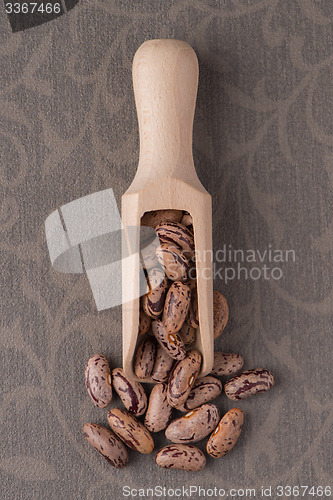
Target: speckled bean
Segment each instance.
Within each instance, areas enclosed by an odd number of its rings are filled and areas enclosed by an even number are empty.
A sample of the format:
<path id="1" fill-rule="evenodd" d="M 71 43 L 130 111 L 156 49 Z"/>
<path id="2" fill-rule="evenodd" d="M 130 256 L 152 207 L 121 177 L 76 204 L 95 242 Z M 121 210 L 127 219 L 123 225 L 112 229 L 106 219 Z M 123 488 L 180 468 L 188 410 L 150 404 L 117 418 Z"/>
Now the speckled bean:
<path id="1" fill-rule="evenodd" d="M 134 359 L 134 371 L 137 377 L 144 379 L 150 376 L 154 365 L 156 350 L 156 341 L 152 338 L 146 338 L 139 346 L 136 352 Z"/>
<path id="2" fill-rule="evenodd" d="M 198 298 L 197 291 L 196 289 L 191 292 L 191 299 L 188 314 L 185 321 L 188 324 L 193 328 L 195 329 L 199 327 L 199 319 Z"/>
<path id="3" fill-rule="evenodd" d="M 214 377 L 210 376 L 206 376 L 196 380 L 191 390 L 187 399 L 182 405 L 177 407 L 178 410 L 183 411 L 188 411 L 197 408 L 203 404 L 213 400 L 222 392 L 222 385 L 221 381 Z"/>
<path id="4" fill-rule="evenodd" d="M 192 258 L 194 254 L 194 241 L 193 232 L 186 227 L 179 223 L 173 222 L 163 222 L 156 226 L 155 230 L 162 244 L 163 243 L 173 244 L 182 249 L 184 255 L 189 258 Z"/>
<path id="5" fill-rule="evenodd" d="M 247 370 L 233 377 L 227 381 L 224 387 L 225 393 L 230 400 L 239 400 L 248 398 L 249 396 L 269 390 L 274 384 L 274 377 L 267 369 L 257 368 L 259 369 Z"/>
<path id="6" fill-rule="evenodd" d="M 191 215 L 189 214 L 184 214 L 180 222 L 183 226 L 187 227 L 189 230 L 193 232 L 193 220 Z"/>
<path id="7" fill-rule="evenodd" d="M 158 238 L 156 234 L 155 238 L 151 239 L 143 244 L 140 250 L 141 257 L 141 261 L 143 266 L 146 270 L 149 270 L 155 267 L 158 267 L 158 260 L 156 254 L 156 250 L 160 243 L 159 239 Z"/>
<path id="8" fill-rule="evenodd" d="M 155 460 L 157 465 L 164 468 L 173 469 L 179 469 L 187 471 L 201 471 L 205 466 L 206 462 L 206 458 L 202 451 L 192 445 L 174 444 L 163 447 L 156 455 Z"/>
<path id="9" fill-rule="evenodd" d="M 205 404 L 200 407 L 192 410 L 185 415 L 171 422 L 165 432 L 166 438 L 174 443 L 184 443 L 184 444 L 197 442 L 205 438 L 217 426 L 220 416 L 218 408 L 213 404 Z"/>
<path id="10" fill-rule="evenodd" d="M 154 386 L 150 394 L 148 408 L 145 417 L 145 425 L 147 429 L 151 432 L 158 432 L 165 429 L 169 423 L 171 418 L 172 407 L 168 404 L 167 399 L 167 385 L 160 383 Z"/>
<path id="11" fill-rule="evenodd" d="M 94 405 L 101 408 L 108 406 L 112 399 L 112 390 L 110 368 L 107 359 L 102 355 L 97 354 L 91 357 L 90 357 L 86 365 L 85 372 L 85 385 Z"/>
<path id="12" fill-rule="evenodd" d="M 145 313 L 152 318 L 157 319 L 162 313 L 163 309 L 168 287 L 168 280 L 164 273 L 162 269 L 158 268 L 154 268 L 148 272 L 148 276 L 150 291 L 142 297 L 142 307 Z"/>
<path id="13" fill-rule="evenodd" d="M 83 432 L 85 437 L 91 446 L 111 465 L 116 468 L 122 468 L 128 463 L 128 456 L 126 448 L 120 439 L 110 430 L 96 424 L 88 423 L 83 426 Z"/>
<path id="14" fill-rule="evenodd" d="M 141 335 L 145 334 L 149 330 L 151 323 L 151 317 L 149 317 L 140 307 L 139 316 L 139 327 L 138 334 Z"/>
<path id="15" fill-rule="evenodd" d="M 190 350 L 187 354 L 184 360 L 178 361 L 171 373 L 169 378 L 167 395 L 169 404 L 174 407 L 182 405 L 186 400 L 190 392 L 200 370 L 202 357 L 198 350 Z"/>
<path id="16" fill-rule="evenodd" d="M 128 412 L 124 410 L 116 408 L 109 411 L 107 415 L 108 423 L 113 431 L 126 445 L 134 450 L 144 454 L 148 454 L 152 452 L 154 448 L 154 442 L 150 433 L 146 427 Z"/>
<path id="17" fill-rule="evenodd" d="M 221 376 L 234 374 L 242 368 L 244 362 L 242 357 L 238 354 L 234 353 L 227 353 L 215 351 L 214 354 L 214 358 L 213 367 L 211 373 L 213 375 Z"/>
<path id="18" fill-rule="evenodd" d="M 215 340 L 222 333 L 225 328 L 228 321 L 229 309 L 225 297 L 220 293 L 214 290 L 213 295 L 213 315 L 214 337 Z"/>
<path id="19" fill-rule="evenodd" d="M 230 410 L 223 416 L 215 430 L 211 435 L 207 443 L 207 453 L 214 458 L 220 458 L 227 454 L 235 445 L 241 432 L 244 420 L 243 412 L 239 408 L 234 408 Z"/>
<path id="20" fill-rule="evenodd" d="M 168 278 L 174 281 L 177 280 L 185 281 L 187 278 L 187 274 L 189 267 L 189 262 L 187 258 L 182 254 L 182 250 L 173 245 L 162 243 L 156 250 L 156 256 L 158 261 L 163 268 Z"/>
<path id="21" fill-rule="evenodd" d="M 184 321 L 184 323 L 178 333 L 182 339 L 186 348 L 190 346 L 195 342 L 196 338 L 196 330 L 192 327 L 186 323 Z"/>
<path id="22" fill-rule="evenodd" d="M 167 293 L 164 306 L 162 320 L 165 328 L 168 333 L 175 333 L 179 331 L 183 324 L 187 315 L 190 303 L 191 294 L 189 286 L 179 281 L 175 281 L 170 287 Z"/>
<path id="23" fill-rule="evenodd" d="M 113 386 L 115 390 L 121 399 L 126 409 L 130 412 L 137 416 L 143 415 L 146 410 L 147 406 L 147 397 L 145 392 L 142 386 L 138 381 L 130 380 L 126 377 L 122 368 L 115 368 L 112 372 L 112 376 Z"/>
<path id="24" fill-rule="evenodd" d="M 177 360 L 181 360 L 185 358 L 186 352 L 185 346 L 183 341 L 181 337 L 176 333 L 168 333 L 165 328 L 162 322 L 158 320 L 154 320 L 152 323 L 152 330 L 155 337 L 161 346 L 166 350 L 170 357 Z"/>
<path id="25" fill-rule="evenodd" d="M 152 380 L 156 382 L 166 382 L 168 379 L 174 364 L 174 359 L 170 357 L 166 350 L 158 344 L 153 370 L 151 376 Z"/>
<path id="26" fill-rule="evenodd" d="M 166 210 L 151 211 L 144 214 L 141 219 L 141 226 L 149 226 L 154 228 L 162 222 L 179 222 L 183 215 L 183 210 L 165 209 Z"/>

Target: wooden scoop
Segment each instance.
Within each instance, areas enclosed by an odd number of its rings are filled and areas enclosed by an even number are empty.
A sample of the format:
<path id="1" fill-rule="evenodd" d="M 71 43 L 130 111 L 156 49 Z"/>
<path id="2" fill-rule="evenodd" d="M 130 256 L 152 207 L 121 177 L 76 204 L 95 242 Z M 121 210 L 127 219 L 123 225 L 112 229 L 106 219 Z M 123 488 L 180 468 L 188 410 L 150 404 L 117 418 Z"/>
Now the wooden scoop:
<path id="1" fill-rule="evenodd" d="M 196 253 L 198 304 L 200 325 L 197 331 L 197 339 L 194 347 L 202 353 L 202 363 L 200 376 L 210 373 L 213 363 L 213 291 L 212 268 L 212 221 L 211 198 L 198 179 L 194 165 L 192 151 L 192 132 L 198 81 L 198 62 L 195 52 L 186 42 L 169 39 L 145 41 L 136 52 L 133 62 L 133 84 L 138 117 L 140 138 L 140 154 L 138 167 L 134 180 L 122 198 L 122 219 L 126 236 L 126 227 L 138 226 L 138 230 L 134 240 L 125 237 L 123 243 L 123 255 L 127 254 L 129 244 L 132 258 L 122 259 L 123 318 L 123 368 L 129 378 L 138 380 L 133 371 L 133 359 L 138 337 L 139 312 L 139 234 L 140 219 L 145 212 L 166 209 L 179 209 L 188 211 L 192 215 Z M 128 296 L 138 297 L 126 302 Z"/>

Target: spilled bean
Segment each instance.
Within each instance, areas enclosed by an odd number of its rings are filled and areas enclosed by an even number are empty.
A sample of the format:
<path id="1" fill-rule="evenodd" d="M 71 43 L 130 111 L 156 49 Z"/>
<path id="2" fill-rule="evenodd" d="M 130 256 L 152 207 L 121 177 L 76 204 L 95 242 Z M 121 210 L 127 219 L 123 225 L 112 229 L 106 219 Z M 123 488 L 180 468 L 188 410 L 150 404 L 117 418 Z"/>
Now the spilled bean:
<path id="1" fill-rule="evenodd" d="M 225 297 L 220 293 L 214 290 L 213 295 L 213 312 L 214 340 L 222 333 L 225 328 L 228 321 L 229 309 Z"/>
<path id="2" fill-rule="evenodd" d="M 85 385 L 94 405 L 101 408 L 108 406 L 112 399 L 112 392 L 110 368 L 107 359 L 102 355 L 97 354 L 91 357 L 90 357 L 86 365 L 85 372 Z"/>
<path id="3" fill-rule="evenodd" d="M 222 391 L 222 383 L 217 378 L 210 376 L 206 376 L 196 380 L 191 390 L 187 399 L 182 405 L 177 407 L 177 410 L 184 411 L 188 411 L 192 409 L 196 408 L 207 402 L 211 401 L 217 397 Z"/>
<path id="4" fill-rule="evenodd" d="M 171 422 L 165 432 L 165 437 L 174 443 L 193 443 L 204 439 L 217 425 L 220 417 L 218 408 L 213 404 L 205 404 L 200 407 L 190 411 L 185 415 Z"/>
<path id="5" fill-rule="evenodd" d="M 252 395 L 264 392 L 270 389 L 274 384 L 274 378 L 271 372 L 265 369 L 259 368 L 260 369 L 247 370 L 235 376 L 228 380 L 224 387 L 225 393 L 230 400 L 238 400 L 245 399 Z"/>
<path id="6" fill-rule="evenodd" d="M 156 352 L 156 341 L 151 338 L 147 338 L 140 344 L 136 352 L 134 359 L 134 371 L 137 377 L 144 379 L 150 376 L 154 365 L 155 356 Z"/>
<path id="7" fill-rule="evenodd" d="M 108 423 L 115 434 L 130 448 L 144 454 L 148 454 L 152 452 L 154 448 L 154 442 L 151 435 L 144 425 L 135 418 L 135 417 L 125 410 L 116 408 L 109 411 L 107 415 Z"/>
<path id="8" fill-rule="evenodd" d="M 150 394 L 148 408 L 145 417 L 145 425 L 147 429 L 151 432 L 158 432 L 165 429 L 170 421 L 171 416 L 172 408 L 168 403 L 167 398 L 167 385 L 160 383 L 154 386 Z"/>
<path id="9" fill-rule="evenodd" d="M 214 458 L 220 458 L 227 454 L 235 445 L 241 432 L 244 420 L 243 412 L 239 409 L 233 408 L 224 415 L 220 421 L 217 427 L 210 437 L 207 443 L 207 453 Z"/>
<path id="10" fill-rule="evenodd" d="M 163 447 L 157 454 L 155 458 L 156 463 L 158 466 L 170 469 L 179 469 L 187 471 L 200 471 L 205 467 L 206 459 L 202 451 L 192 445 L 174 444 Z"/>
<path id="11" fill-rule="evenodd" d="M 126 448 L 121 440 L 110 430 L 102 426 L 96 424 L 88 423 L 83 426 L 83 432 L 85 437 L 91 446 L 111 465 L 116 468 L 122 468 L 128 463 L 128 456 Z"/>
<path id="12" fill-rule="evenodd" d="M 145 413 L 147 406 L 147 397 L 145 392 L 142 386 L 138 381 L 130 380 L 126 377 L 122 368 L 115 368 L 112 372 L 112 376 L 113 386 L 115 390 L 121 399 L 124 405 L 127 410 L 135 415 L 139 416 Z"/>
<path id="13" fill-rule="evenodd" d="M 244 362 L 242 357 L 238 354 L 234 353 L 227 353 L 215 351 L 214 354 L 213 368 L 212 369 L 211 374 L 219 376 L 230 375 L 234 374 L 242 368 Z"/>
<path id="14" fill-rule="evenodd" d="M 197 329 L 199 325 L 199 319 L 198 298 L 197 291 L 196 289 L 191 292 L 191 299 L 188 314 L 186 319 L 186 323 L 190 325 L 192 328 Z"/>

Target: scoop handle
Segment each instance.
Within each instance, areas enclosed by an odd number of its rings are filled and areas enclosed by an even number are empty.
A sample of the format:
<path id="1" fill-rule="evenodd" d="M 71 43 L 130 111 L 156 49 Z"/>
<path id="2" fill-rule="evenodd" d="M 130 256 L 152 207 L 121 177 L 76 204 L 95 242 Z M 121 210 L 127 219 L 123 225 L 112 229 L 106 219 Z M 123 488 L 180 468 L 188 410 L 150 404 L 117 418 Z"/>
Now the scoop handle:
<path id="1" fill-rule="evenodd" d="M 133 84 L 139 125 L 140 141 L 140 155 L 137 176 L 153 181 L 162 178 L 177 178 L 189 182 L 197 181 L 197 175 L 194 167 L 192 149 L 192 133 L 198 82 L 198 62 L 195 52 L 186 42 L 172 39 L 160 39 L 145 41 L 136 52 L 133 62 Z"/>

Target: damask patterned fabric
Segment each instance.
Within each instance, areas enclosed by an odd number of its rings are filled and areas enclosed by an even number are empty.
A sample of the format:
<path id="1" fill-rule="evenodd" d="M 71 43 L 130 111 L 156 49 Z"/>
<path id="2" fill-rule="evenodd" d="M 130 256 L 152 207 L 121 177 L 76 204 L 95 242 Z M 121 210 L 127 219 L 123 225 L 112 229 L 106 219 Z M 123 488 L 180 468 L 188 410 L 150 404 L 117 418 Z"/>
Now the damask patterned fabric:
<path id="1" fill-rule="evenodd" d="M 333 300 L 332 281 L 333 224 L 332 220 L 333 156 L 333 8 L 330 0 L 137 0 L 85 0 L 53 22 L 13 34 L 5 12 L 1 17 L 0 71 L 1 161 L 0 197 L 1 301 L 0 407 L 1 433 L 0 473 L 1 499 L 122 499 L 123 488 L 193 486 L 205 488 L 256 488 L 258 498 L 262 486 L 294 485 L 325 486 L 332 481 L 333 406 L 331 377 Z M 246 369 L 261 367 L 272 370 L 277 384 L 267 393 L 236 404 L 246 414 L 243 432 L 233 452 L 219 460 L 209 458 L 204 472 L 190 473 L 160 469 L 154 463 L 154 454 L 145 456 L 129 452 L 129 465 L 120 471 L 112 468 L 97 455 L 83 438 L 82 427 L 87 421 L 106 425 L 106 410 L 94 408 L 84 386 L 84 365 L 91 354 L 104 353 L 113 367 L 121 365 L 121 307 L 97 313 L 86 276 L 59 274 L 50 267 L 43 222 L 54 209 L 80 197 L 112 186 L 118 205 L 135 174 L 139 150 L 138 130 L 131 78 L 133 54 L 146 38 L 174 38 L 186 40 L 197 52 L 200 69 L 199 87 L 193 137 L 195 163 L 200 180 L 213 197 L 213 244 L 218 256 L 214 287 L 228 298 L 231 318 L 223 334 L 215 341 L 216 349 L 242 353 Z M 222 413 L 235 406 L 224 396 L 217 403 Z M 156 437 L 156 451 L 167 442 L 162 434 Z M 121 405 L 116 396 L 111 406 Z"/>

